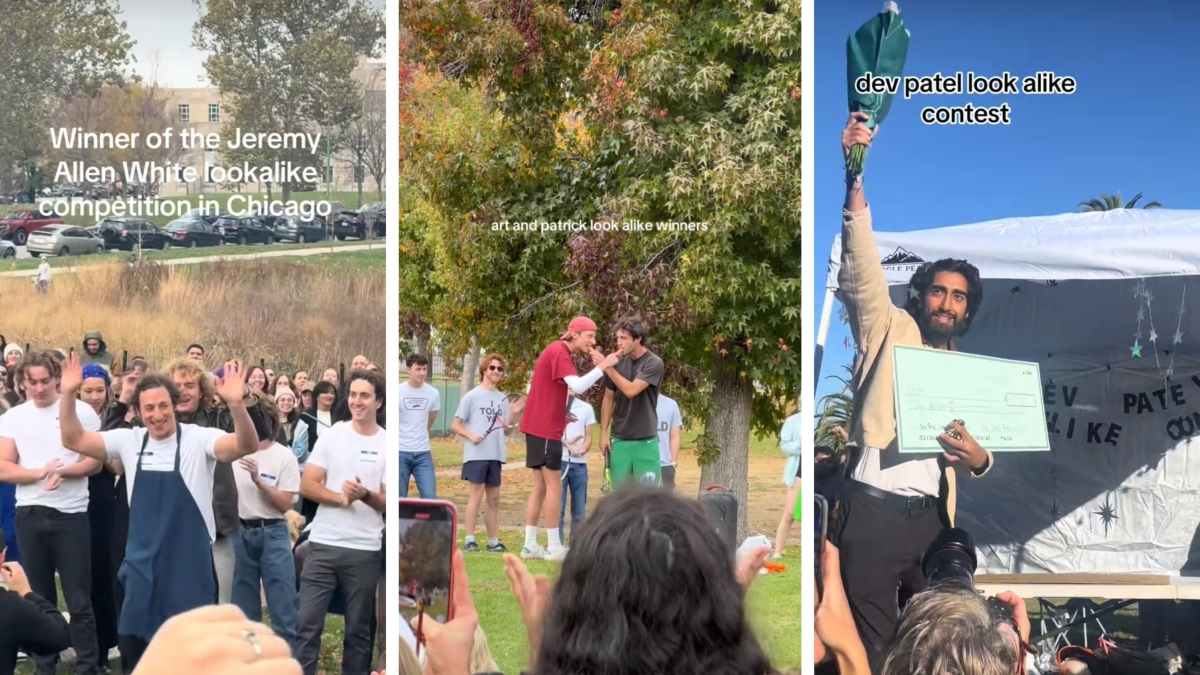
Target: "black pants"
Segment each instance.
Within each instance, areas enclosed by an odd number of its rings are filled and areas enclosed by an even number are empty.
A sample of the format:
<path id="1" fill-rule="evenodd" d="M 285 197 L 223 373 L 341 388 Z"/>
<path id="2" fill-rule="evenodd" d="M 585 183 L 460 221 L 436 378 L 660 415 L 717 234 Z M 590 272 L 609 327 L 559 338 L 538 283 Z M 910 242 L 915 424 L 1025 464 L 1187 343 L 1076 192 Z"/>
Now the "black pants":
<path id="1" fill-rule="evenodd" d="M 943 527 L 937 507 L 913 508 L 905 507 L 903 498 L 893 497 L 887 502 L 852 487 L 846 498 L 850 500 L 849 514 L 839 547 L 844 586 L 859 634 L 865 646 L 873 675 L 878 675 L 882 669 L 885 645 L 895 631 L 902 609 L 913 595 L 925 589 L 926 583 L 921 568 L 921 558 L 926 548 Z"/>
<path id="2" fill-rule="evenodd" d="M 118 639 L 118 644 L 121 657 L 123 673 L 133 673 L 148 646 L 148 642 L 138 637 L 127 635 L 120 635 Z"/>
<path id="3" fill-rule="evenodd" d="M 676 486 L 675 481 L 676 467 L 672 466 L 661 466 L 662 487 L 669 492 L 674 492 Z"/>
<path id="4" fill-rule="evenodd" d="M 326 615 L 335 592 L 340 589 L 345 599 L 345 627 L 342 675 L 368 675 L 371 671 L 376 594 L 382 567 L 380 551 L 364 551 L 309 542 L 302 570 L 299 595 L 299 615 L 295 656 L 306 675 L 316 675 Z"/>
<path id="5" fill-rule="evenodd" d="M 22 563 L 33 591 L 56 606 L 58 597 L 54 575 L 57 571 L 70 617 L 69 626 L 72 646 L 78 656 L 74 671 L 80 675 L 96 675 L 99 667 L 95 620 L 91 602 L 92 579 L 90 526 L 87 513 L 64 513 L 56 509 L 40 506 L 21 506 L 16 511 L 16 533 L 22 555 Z M 58 655 L 34 658 L 39 674 L 53 674 L 57 670 Z"/>
<path id="6" fill-rule="evenodd" d="M 111 552 L 115 517 L 115 477 L 105 470 L 89 478 L 89 501 L 88 512 L 91 537 L 92 592 L 91 596 L 97 631 L 97 643 L 100 665 L 106 665 L 108 651 L 117 645 L 116 569 L 113 565 Z"/>

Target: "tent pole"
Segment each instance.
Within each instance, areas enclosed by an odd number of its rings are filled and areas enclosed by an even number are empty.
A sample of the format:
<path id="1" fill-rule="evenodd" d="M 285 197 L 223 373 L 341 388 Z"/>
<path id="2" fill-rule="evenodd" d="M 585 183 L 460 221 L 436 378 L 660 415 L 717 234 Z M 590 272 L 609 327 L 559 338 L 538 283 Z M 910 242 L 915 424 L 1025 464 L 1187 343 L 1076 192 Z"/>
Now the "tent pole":
<path id="1" fill-rule="evenodd" d="M 819 381 L 825 344 L 827 339 L 831 318 L 832 306 L 835 299 L 835 289 L 831 288 L 827 288 L 816 342 L 814 360 L 814 392 Z"/>

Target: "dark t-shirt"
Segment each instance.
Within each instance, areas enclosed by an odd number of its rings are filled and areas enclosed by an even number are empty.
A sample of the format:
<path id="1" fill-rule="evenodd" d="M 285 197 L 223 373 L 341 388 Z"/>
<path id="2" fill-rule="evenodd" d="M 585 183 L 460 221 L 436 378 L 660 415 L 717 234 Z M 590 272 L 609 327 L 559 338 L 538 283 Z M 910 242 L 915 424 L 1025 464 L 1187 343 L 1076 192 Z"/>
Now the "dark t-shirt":
<path id="1" fill-rule="evenodd" d="M 51 603 L 31 592 L 23 598 L 13 592 L 0 588 L 0 675 L 10 675 L 14 672 L 18 650 L 41 656 L 54 656 L 71 645 L 67 622 Z"/>
<path id="2" fill-rule="evenodd" d="M 524 434 L 546 439 L 560 441 L 567 426 L 566 411 L 568 387 L 564 378 L 578 375 L 566 342 L 559 340 L 551 344 L 541 353 L 534 368 L 530 389 L 519 430 Z"/>
<path id="3" fill-rule="evenodd" d="M 649 383 L 648 387 L 632 399 L 621 392 L 606 374 L 602 381 L 605 387 L 614 391 L 614 405 L 612 425 L 610 433 L 613 438 L 623 440 L 635 440 L 657 438 L 658 428 L 657 407 L 658 393 L 664 370 L 664 364 L 660 357 L 647 350 L 641 357 L 635 360 L 629 356 L 623 356 L 615 367 L 616 371 L 629 381 L 643 380 Z"/>

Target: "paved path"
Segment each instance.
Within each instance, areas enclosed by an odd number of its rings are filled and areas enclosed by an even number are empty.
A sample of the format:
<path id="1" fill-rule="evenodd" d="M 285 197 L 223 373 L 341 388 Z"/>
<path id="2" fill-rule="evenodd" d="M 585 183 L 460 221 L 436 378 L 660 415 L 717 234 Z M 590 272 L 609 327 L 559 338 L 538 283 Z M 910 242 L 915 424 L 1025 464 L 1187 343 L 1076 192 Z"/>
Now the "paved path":
<path id="1" fill-rule="evenodd" d="M 250 254 L 223 255 L 219 254 L 184 258 L 169 259 L 160 261 L 164 265 L 184 265 L 220 261 L 231 261 L 280 257 L 296 257 L 357 252 L 376 250 L 384 250 L 386 240 L 377 240 L 369 243 L 328 246 L 315 246 L 301 249 L 287 250 L 276 250 Z M 1 277 L 33 277 L 37 275 L 37 269 L 0 272 Z M 76 265 L 58 266 L 51 262 L 53 275 L 76 273 Z M 96 263 L 79 266 L 86 268 Z"/>

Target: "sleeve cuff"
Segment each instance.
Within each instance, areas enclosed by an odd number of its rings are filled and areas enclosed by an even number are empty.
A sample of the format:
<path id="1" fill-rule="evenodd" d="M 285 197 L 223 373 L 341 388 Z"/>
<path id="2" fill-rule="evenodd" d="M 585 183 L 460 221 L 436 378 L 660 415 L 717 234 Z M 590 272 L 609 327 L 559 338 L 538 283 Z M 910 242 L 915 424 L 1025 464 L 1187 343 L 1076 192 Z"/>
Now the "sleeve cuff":
<path id="1" fill-rule="evenodd" d="M 994 458 L 991 452 L 984 450 L 987 454 L 987 462 L 980 472 L 973 470 L 970 471 L 970 475 L 975 478 L 981 478 L 989 472 L 994 465 Z"/>

